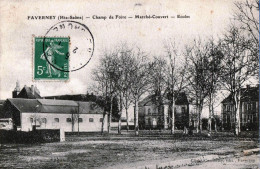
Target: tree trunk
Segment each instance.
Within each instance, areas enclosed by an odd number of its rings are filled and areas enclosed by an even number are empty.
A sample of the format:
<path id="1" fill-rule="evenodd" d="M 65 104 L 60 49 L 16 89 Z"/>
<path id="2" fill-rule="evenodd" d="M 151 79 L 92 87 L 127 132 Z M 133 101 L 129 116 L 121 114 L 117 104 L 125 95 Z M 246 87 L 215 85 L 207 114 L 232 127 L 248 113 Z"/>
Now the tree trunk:
<path id="1" fill-rule="evenodd" d="M 118 125 L 118 134 L 121 134 L 121 113 L 120 115 Z"/>
<path id="2" fill-rule="evenodd" d="M 209 117 L 208 122 L 208 130 L 210 134 L 212 130 L 212 119 L 213 118 Z"/>
<path id="3" fill-rule="evenodd" d="M 129 123 L 128 110 L 127 105 L 128 107 L 128 99 L 127 98 L 128 96 L 126 94 L 126 109 L 125 107 L 126 113 L 127 127 L 127 133 L 129 130 Z"/>
<path id="4" fill-rule="evenodd" d="M 235 121 L 236 119 L 235 124 L 235 135 L 239 135 L 240 131 L 241 133 L 240 124 L 240 89 L 235 97 L 235 118 L 236 116 Z"/>
<path id="5" fill-rule="evenodd" d="M 79 111 L 79 104 L 78 106 L 78 112 L 77 117 L 78 129 L 78 136 L 79 134 L 79 116 L 80 118 Z"/>
<path id="6" fill-rule="evenodd" d="M 77 124 L 78 122 L 78 136 L 79 134 L 79 116 L 77 122 L 78 120 Z"/>
<path id="7" fill-rule="evenodd" d="M 200 103 L 198 106 L 198 127 L 197 132 L 200 133 L 202 132 L 202 118 L 201 120 L 202 107 L 203 107 Z"/>
<path id="8" fill-rule="evenodd" d="M 105 118 L 106 112 L 104 107 L 103 117 L 102 122 L 101 135 L 105 134 L 104 133 L 104 128 Z"/>
<path id="9" fill-rule="evenodd" d="M 214 116 L 215 128 L 215 132 L 217 132 L 217 120 L 215 116 Z M 212 102 L 212 109 L 211 107 L 212 111 L 213 116 L 215 113 L 214 112 L 214 106 Z"/>
<path id="10" fill-rule="evenodd" d="M 200 113 L 199 111 L 200 117 L 199 115 L 200 121 L 200 131 L 199 131 L 201 134 L 202 130 L 202 117 L 201 119 L 202 110 L 203 106 L 201 104 L 200 107 Z"/>
<path id="11" fill-rule="evenodd" d="M 210 93 L 209 100 L 209 113 L 208 126 L 209 133 L 211 133 L 212 127 L 212 102 L 211 95 Z"/>
<path id="12" fill-rule="evenodd" d="M 138 118 L 138 99 L 135 99 L 135 113 L 134 111 L 135 117 L 135 121 L 134 119 L 135 123 L 135 135 L 138 136 L 139 134 Z"/>
<path id="13" fill-rule="evenodd" d="M 168 129 L 167 128 L 167 119 L 168 109 L 168 105 L 164 105 L 163 112 L 164 118 L 163 122 L 164 130 Z"/>
<path id="14" fill-rule="evenodd" d="M 197 108 L 197 114 L 198 112 L 197 121 L 197 133 L 200 133 L 201 128 L 200 127 L 200 106 L 198 103 Z"/>
<path id="15" fill-rule="evenodd" d="M 173 93 L 172 106 L 172 112 L 171 125 L 172 123 L 171 128 L 171 134 L 174 134 L 175 130 L 175 100 L 174 95 Z"/>
<path id="16" fill-rule="evenodd" d="M 209 113 L 208 126 L 209 133 L 211 133 L 211 121 L 212 123 L 211 114 L 211 103 L 209 103 Z M 210 100 L 211 100 L 211 99 L 210 98 Z"/>
<path id="17" fill-rule="evenodd" d="M 119 115 L 118 128 L 118 134 L 121 134 L 121 119 L 123 107 L 121 106 L 123 106 L 122 103 L 122 95 L 120 92 L 119 105 Z"/>
<path id="18" fill-rule="evenodd" d="M 201 133 L 201 125 L 200 116 L 200 112 L 198 112 L 198 116 L 197 127 L 197 133 Z"/>
<path id="19" fill-rule="evenodd" d="M 111 94 L 110 103 L 110 109 L 108 121 L 108 133 L 111 133 L 111 124 L 112 118 L 113 104 L 113 98 Z"/>
<path id="20" fill-rule="evenodd" d="M 199 108 L 198 99 L 196 96 L 196 120 L 197 118 L 196 125 L 196 133 L 199 133 Z"/>
<path id="21" fill-rule="evenodd" d="M 71 123 L 72 121 L 72 132 L 74 132 L 74 114 L 72 114 Z"/>
<path id="22" fill-rule="evenodd" d="M 215 132 L 217 132 L 217 122 L 216 118 L 214 118 L 215 124 Z"/>

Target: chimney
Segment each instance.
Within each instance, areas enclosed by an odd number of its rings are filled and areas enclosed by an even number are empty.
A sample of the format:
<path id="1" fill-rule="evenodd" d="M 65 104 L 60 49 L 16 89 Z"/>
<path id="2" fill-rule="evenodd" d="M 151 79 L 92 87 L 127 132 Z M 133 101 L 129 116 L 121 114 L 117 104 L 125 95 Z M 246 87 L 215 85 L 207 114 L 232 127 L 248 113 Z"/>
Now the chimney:
<path id="1" fill-rule="evenodd" d="M 18 80 L 17 80 L 15 89 L 13 90 L 12 95 L 13 98 L 17 98 L 17 97 L 20 92 L 20 85 Z"/>
<path id="2" fill-rule="evenodd" d="M 20 85 L 18 80 L 17 79 L 16 86 L 15 90 L 18 92 L 20 92 Z"/>
<path id="3" fill-rule="evenodd" d="M 34 85 L 31 85 L 31 89 L 33 96 L 35 94 L 35 90 Z"/>

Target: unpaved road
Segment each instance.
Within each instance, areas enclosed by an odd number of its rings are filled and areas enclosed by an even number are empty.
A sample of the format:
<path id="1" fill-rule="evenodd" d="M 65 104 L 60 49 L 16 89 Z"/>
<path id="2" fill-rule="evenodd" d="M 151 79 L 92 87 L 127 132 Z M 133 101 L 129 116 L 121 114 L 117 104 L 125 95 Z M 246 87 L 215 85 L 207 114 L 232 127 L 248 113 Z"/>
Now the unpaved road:
<path id="1" fill-rule="evenodd" d="M 188 164 L 185 166 L 179 165 L 178 168 L 193 167 L 191 168 L 201 167 L 212 168 L 213 163 L 217 167 L 236 168 L 238 163 L 239 162 L 225 162 L 228 158 L 198 162 L 196 164 L 196 158 L 201 157 L 223 157 L 230 156 L 230 159 L 240 159 L 240 157 L 232 157 L 232 155 L 240 154 L 244 150 L 258 147 L 258 143 L 256 140 L 246 139 L 239 139 L 235 138 L 231 139 L 222 138 L 216 139 L 206 138 L 204 139 L 195 137 L 182 139 L 174 138 L 143 137 L 139 138 L 133 137 L 94 137 L 90 139 L 83 137 L 78 138 L 74 136 L 70 139 L 68 138 L 66 142 L 56 143 L 50 143 L 35 145 L 2 145 L 0 152 L 0 168 L 83 168 L 127 168 L 147 166 L 151 164 L 160 165 L 168 162 L 184 160 L 183 162 L 193 159 L 194 164 Z M 255 157 L 253 154 L 252 156 L 253 160 Z M 257 166 L 254 163 L 253 167 Z M 245 157 L 250 158 L 251 156 Z"/>

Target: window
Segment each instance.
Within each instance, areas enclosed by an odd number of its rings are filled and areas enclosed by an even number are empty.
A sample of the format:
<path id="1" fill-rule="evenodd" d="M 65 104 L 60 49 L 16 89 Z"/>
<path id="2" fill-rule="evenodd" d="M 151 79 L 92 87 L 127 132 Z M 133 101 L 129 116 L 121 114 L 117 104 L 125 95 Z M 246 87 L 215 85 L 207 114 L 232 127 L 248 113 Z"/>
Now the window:
<path id="1" fill-rule="evenodd" d="M 103 122 L 103 118 L 100 118 L 100 122 Z"/>
<path id="2" fill-rule="evenodd" d="M 151 113 L 151 111 L 149 107 L 148 109 L 148 115 L 152 114 Z"/>
<path id="3" fill-rule="evenodd" d="M 93 118 L 89 118 L 89 122 L 94 122 L 94 119 Z"/>
<path id="4" fill-rule="evenodd" d="M 256 123 L 257 122 L 257 118 L 256 115 L 252 115 L 253 117 L 252 116 L 253 120 L 253 123 Z"/>
<path id="5" fill-rule="evenodd" d="M 84 119 L 80 118 L 78 120 L 79 123 L 83 122 L 83 120 Z"/>
<path id="6" fill-rule="evenodd" d="M 230 105 L 227 105 L 227 111 L 230 111 Z"/>
<path id="7" fill-rule="evenodd" d="M 181 113 L 184 114 L 185 112 L 185 107 L 182 107 L 181 109 Z"/>
<path id="8" fill-rule="evenodd" d="M 41 119 L 42 123 L 47 123 L 47 119 L 45 118 L 43 118 Z"/>
<path id="9" fill-rule="evenodd" d="M 251 104 L 249 104 L 251 103 L 247 104 L 247 110 L 251 110 Z"/>
<path id="10" fill-rule="evenodd" d="M 248 123 L 252 123 L 252 115 L 248 115 Z"/>
<path id="11" fill-rule="evenodd" d="M 59 123 L 59 118 L 54 118 L 54 121 L 58 123 Z"/>
<path id="12" fill-rule="evenodd" d="M 245 116 L 245 122 L 246 124 L 249 120 L 249 115 L 247 113 Z"/>
<path id="13" fill-rule="evenodd" d="M 72 122 L 71 118 L 67 118 L 66 121 L 68 122 Z"/>

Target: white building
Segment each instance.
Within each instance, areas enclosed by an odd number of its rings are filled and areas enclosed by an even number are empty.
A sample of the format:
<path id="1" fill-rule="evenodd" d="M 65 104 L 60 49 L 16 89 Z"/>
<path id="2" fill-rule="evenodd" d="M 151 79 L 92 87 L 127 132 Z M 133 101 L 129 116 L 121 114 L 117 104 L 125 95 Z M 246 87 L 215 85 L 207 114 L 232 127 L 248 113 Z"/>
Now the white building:
<path id="1" fill-rule="evenodd" d="M 23 131 L 32 131 L 33 128 L 40 129 L 62 129 L 66 132 L 100 132 L 102 127 L 103 115 L 103 109 L 93 102 L 78 102 L 70 100 L 60 100 L 38 99 L 32 99 L 14 98 L 12 99 L 7 99 L 4 105 L 4 117 L 13 119 L 14 127 Z M 104 124 L 104 131 L 107 131 L 107 118 L 105 115 Z"/>

